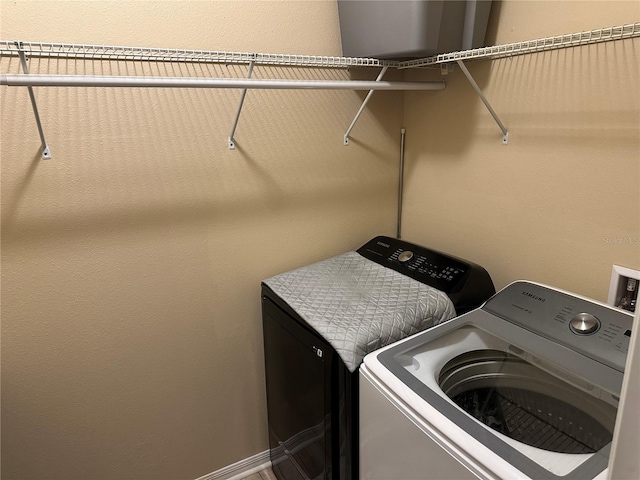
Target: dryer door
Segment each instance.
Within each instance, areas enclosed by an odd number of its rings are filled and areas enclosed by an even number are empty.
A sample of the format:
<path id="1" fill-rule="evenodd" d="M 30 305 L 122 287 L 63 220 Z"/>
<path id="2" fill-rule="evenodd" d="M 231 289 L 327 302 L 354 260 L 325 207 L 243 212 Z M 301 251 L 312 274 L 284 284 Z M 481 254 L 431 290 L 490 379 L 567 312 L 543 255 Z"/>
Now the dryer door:
<path id="1" fill-rule="evenodd" d="M 307 331 L 265 297 L 263 301 L 263 319 L 270 455 L 273 469 L 279 479 L 317 479 L 330 478 L 331 452 L 330 447 L 329 396 L 330 359 L 322 352 L 330 352 L 329 346 Z"/>

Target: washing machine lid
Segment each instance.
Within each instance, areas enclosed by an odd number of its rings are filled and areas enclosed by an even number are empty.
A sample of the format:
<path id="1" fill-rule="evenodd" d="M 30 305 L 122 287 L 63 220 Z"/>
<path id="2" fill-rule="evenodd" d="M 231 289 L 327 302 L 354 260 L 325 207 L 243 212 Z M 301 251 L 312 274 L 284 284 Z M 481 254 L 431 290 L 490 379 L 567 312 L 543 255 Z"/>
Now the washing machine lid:
<path id="1" fill-rule="evenodd" d="M 626 355 L 629 344 L 632 316 L 613 308 L 548 287 L 530 282 L 516 282 L 498 293 L 481 308 L 366 357 L 365 362 L 368 370 L 404 399 L 416 413 L 434 408 L 451 426 L 438 429 L 446 435 L 466 435 L 529 478 L 558 478 L 575 479 L 594 478 L 606 468 Z M 575 316 L 589 313 L 600 322 L 596 331 L 588 334 L 577 333 L 570 327 Z M 505 413 L 508 408 L 515 408 L 517 414 Z M 424 417 L 433 417 L 432 413 L 423 413 Z M 517 432 L 510 436 L 510 428 Z"/>

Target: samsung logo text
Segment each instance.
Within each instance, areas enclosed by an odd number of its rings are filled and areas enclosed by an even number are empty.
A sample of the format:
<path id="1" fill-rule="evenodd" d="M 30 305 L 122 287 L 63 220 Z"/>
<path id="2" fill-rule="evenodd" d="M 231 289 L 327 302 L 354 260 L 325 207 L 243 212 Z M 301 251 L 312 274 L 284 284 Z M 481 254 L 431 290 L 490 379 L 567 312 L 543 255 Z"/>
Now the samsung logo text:
<path id="1" fill-rule="evenodd" d="M 538 301 L 541 302 L 545 302 L 546 300 L 545 298 L 535 295 L 526 291 L 523 291 L 521 294 Z"/>

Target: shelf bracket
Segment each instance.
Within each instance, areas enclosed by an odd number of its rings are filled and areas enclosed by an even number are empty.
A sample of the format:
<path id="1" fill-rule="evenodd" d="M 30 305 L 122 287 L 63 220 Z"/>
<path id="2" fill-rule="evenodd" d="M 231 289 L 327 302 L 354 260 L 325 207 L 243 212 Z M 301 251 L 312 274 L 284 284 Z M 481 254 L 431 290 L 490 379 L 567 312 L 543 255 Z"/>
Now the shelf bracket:
<path id="1" fill-rule="evenodd" d="M 231 132 L 229 136 L 228 141 L 229 150 L 235 150 L 235 143 L 234 136 L 238 123 L 247 91 L 246 87 L 242 91 L 238 108 Z M 251 77 L 255 62 L 252 60 L 249 64 L 247 79 L 251 78 Z"/>
<path id="2" fill-rule="evenodd" d="M 349 145 L 349 136 L 356 123 L 359 118 L 375 90 L 370 90 L 366 96 L 361 106 L 355 116 L 352 122 L 346 132 L 344 136 L 344 145 L 347 146 Z M 381 81 L 382 77 L 386 72 L 388 68 L 387 66 L 384 66 L 376 79 L 376 83 L 377 82 Z"/>
<path id="3" fill-rule="evenodd" d="M 508 131 L 497 115 L 477 84 L 464 64 L 462 60 L 455 60 L 460 68 L 473 88 L 476 92 L 495 121 L 497 123 L 503 134 L 502 141 L 502 145 L 507 145 L 509 137 Z"/>
<path id="4" fill-rule="evenodd" d="M 43 160 L 50 159 L 51 157 L 51 152 L 46 142 L 34 93 L 32 85 L 27 87 L 31 102 L 40 138 L 41 142 L 41 155 Z M 21 42 L 16 42 L 16 44 L 22 67 L 24 74 L 29 74 L 29 72 L 26 55 Z"/>

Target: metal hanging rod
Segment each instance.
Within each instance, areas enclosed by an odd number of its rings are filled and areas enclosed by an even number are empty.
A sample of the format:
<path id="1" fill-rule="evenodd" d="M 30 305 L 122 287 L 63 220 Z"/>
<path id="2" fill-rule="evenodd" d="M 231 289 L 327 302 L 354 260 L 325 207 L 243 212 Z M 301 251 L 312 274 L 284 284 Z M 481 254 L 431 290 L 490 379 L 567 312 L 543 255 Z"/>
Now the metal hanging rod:
<path id="1" fill-rule="evenodd" d="M 231 79 L 211 78 L 176 77 L 122 76 L 51 75 L 33 74 L 1 74 L 0 79 L 0 85 L 28 87 L 139 87 L 162 88 L 230 88 L 253 89 L 317 89 L 340 90 L 394 90 L 398 91 L 415 90 L 441 90 L 445 88 L 445 83 L 441 81 L 433 82 L 398 82 L 343 80 L 328 81 L 312 80 L 278 80 L 230 78 Z"/>
<path id="2" fill-rule="evenodd" d="M 631 38 L 640 37 L 640 22 L 606 28 L 519 42 L 456 52 L 442 54 L 431 57 L 400 62 L 396 67 L 400 69 L 415 68 L 467 60 L 474 60 L 493 59 L 579 46 Z"/>
<path id="3" fill-rule="evenodd" d="M 374 90 L 393 90 L 397 91 L 420 90 L 443 90 L 446 86 L 444 82 L 382 82 L 380 74 L 376 81 L 332 80 L 323 81 L 315 80 L 277 80 L 229 78 L 231 79 L 211 78 L 127 76 L 95 76 L 75 75 L 1 74 L 0 85 L 23 87 L 28 87 L 31 95 L 33 87 L 96 87 L 171 88 L 228 88 L 243 89 L 239 106 L 228 142 L 229 150 L 235 150 L 234 136 L 247 89 L 304 89 L 349 90 L 369 90 L 368 99 Z M 43 158 L 51 158 L 44 139 L 35 102 L 32 96 L 35 115 L 40 132 L 44 151 Z M 350 132 L 366 104 L 366 100 L 349 128 Z M 250 64 L 248 78 L 253 70 L 253 64 Z M 343 141 L 348 145 L 348 132 Z M 383 73 L 388 68 L 383 66 Z"/>
<path id="4" fill-rule="evenodd" d="M 21 50 L 29 57 L 81 59 L 123 61 L 146 61 L 192 63 L 235 64 L 246 64 L 253 62 L 258 65 L 272 65 L 333 68 L 397 66 L 398 61 L 363 58 L 308 55 L 280 54 L 215 51 L 120 46 L 32 42 L 20 42 L 0 40 L 0 56 L 18 56 Z"/>

